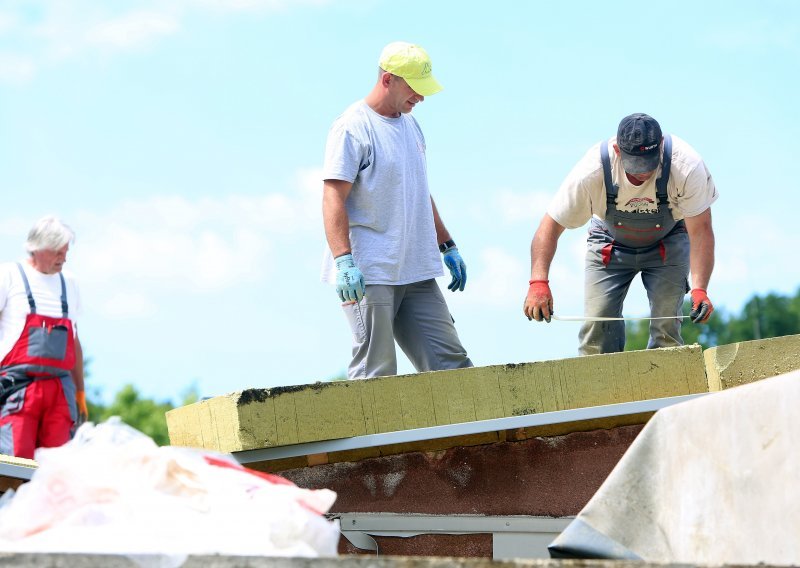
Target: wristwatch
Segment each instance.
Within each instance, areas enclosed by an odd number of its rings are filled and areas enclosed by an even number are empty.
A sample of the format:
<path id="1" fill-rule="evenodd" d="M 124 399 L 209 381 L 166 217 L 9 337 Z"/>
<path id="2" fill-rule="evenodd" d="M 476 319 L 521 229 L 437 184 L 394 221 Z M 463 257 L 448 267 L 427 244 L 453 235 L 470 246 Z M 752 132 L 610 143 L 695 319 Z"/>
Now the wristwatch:
<path id="1" fill-rule="evenodd" d="M 448 240 L 443 243 L 439 244 L 439 249 L 441 253 L 445 253 L 448 249 L 456 247 L 456 243 L 452 240 Z"/>

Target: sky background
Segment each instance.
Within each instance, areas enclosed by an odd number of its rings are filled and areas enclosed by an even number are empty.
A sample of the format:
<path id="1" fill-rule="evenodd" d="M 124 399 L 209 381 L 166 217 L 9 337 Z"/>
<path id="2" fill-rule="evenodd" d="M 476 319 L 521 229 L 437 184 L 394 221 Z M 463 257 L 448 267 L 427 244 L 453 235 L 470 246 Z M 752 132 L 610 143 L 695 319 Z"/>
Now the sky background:
<path id="1" fill-rule="evenodd" d="M 645 111 L 703 155 L 721 196 L 712 209 L 717 242 L 717 263 L 708 292 L 716 307 L 736 313 L 753 294 L 794 294 L 800 285 L 797 171 L 800 69 L 800 1 L 553 2 L 218 0 L 96 1 L 0 0 L 0 261 L 23 259 L 22 243 L 33 221 L 48 213 L 62 217 L 78 233 L 66 267 L 78 277 L 85 309 L 78 323 L 85 354 L 90 360 L 88 384 L 107 401 L 128 382 L 148 397 L 176 402 L 192 386 L 204 397 L 250 388 L 312 383 L 344 373 L 349 360 L 351 336 L 334 290 L 318 281 L 324 242 L 321 215 L 321 164 L 328 127 L 338 114 L 372 89 L 382 46 L 396 39 L 418 43 L 431 54 L 435 76 L 445 89 L 413 110 L 425 133 L 431 191 L 469 269 L 464 293 L 445 293 L 463 343 L 476 366 L 575 357 L 579 323 L 531 323 L 521 314 L 529 276 L 529 243 L 549 200 L 569 171 L 591 145 L 614 134 L 622 116 Z M 564 233 L 550 274 L 557 315 L 581 315 L 584 228 Z M 647 316 L 647 302 L 640 282 L 632 288 L 624 311 L 626 316 Z M 400 354 L 400 373 L 414 370 Z"/>

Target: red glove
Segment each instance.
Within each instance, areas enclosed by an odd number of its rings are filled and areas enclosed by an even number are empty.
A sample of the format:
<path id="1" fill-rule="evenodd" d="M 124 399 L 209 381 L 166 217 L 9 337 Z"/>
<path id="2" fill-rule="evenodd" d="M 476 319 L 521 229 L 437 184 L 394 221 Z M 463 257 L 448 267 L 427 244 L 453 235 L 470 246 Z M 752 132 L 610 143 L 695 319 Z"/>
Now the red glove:
<path id="1" fill-rule="evenodd" d="M 84 423 L 88 418 L 88 409 L 87 407 L 85 391 L 76 391 L 76 400 L 78 412 L 78 420 L 77 424 L 78 426 Z"/>
<path id="2" fill-rule="evenodd" d="M 529 290 L 524 305 L 524 313 L 529 320 L 534 319 L 539 322 L 543 319 L 549 323 L 553 312 L 553 297 L 550 289 L 548 280 L 529 280 Z"/>
<path id="3" fill-rule="evenodd" d="M 689 315 L 694 323 L 703 323 L 707 321 L 714 310 L 713 305 L 707 295 L 706 290 L 697 288 L 691 290 L 692 308 Z"/>

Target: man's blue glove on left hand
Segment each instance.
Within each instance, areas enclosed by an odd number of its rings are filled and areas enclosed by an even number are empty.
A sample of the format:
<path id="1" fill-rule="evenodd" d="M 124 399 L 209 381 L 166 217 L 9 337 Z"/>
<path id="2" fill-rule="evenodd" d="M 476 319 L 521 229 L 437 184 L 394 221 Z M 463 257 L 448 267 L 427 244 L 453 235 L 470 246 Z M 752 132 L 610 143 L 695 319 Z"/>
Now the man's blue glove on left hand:
<path id="1" fill-rule="evenodd" d="M 465 287 L 467 279 L 467 275 L 466 266 L 456 247 L 452 247 L 443 252 L 443 259 L 445 264 L 451 273 L 452 279 L 451 283 L 448 285 L 448 289 L 454 292 L 457 290 L 463 291 Z"/>

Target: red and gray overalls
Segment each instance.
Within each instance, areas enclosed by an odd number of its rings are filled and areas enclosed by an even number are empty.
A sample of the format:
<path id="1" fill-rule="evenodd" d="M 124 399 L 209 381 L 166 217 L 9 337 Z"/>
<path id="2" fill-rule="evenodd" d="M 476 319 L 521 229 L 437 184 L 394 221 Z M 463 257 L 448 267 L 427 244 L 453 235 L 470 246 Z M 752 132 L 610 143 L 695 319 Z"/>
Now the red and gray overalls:
<path id="1" fill-rule="evenodd" d="M 655 181 L 657 206 L 656 212 L 619 211 L 617 207 L 619 187 L 612 182 L 612 173 L 607 140 L 600 145 L 607 207 L 604 222 L 593 216 L 590 227 L 585 267 L 585 317 L 621 317 L 624 300 L 632 280 L 640 272 L 649 300 L 651 317 L 679 316 L 688 286 L 689 260 L 689 240 L 684 221 L 674 221 L 669 205 L 667 189 L 671 168 L 672 142 L 670 135 L 664 135 L 661 176 Z M 625 342 L 625 325 L 623 321 L 588 321 L 583 325 L 579 335 L 579 352 L 583 355 L 624 351 Z M 648 348 L 683 345 L 680 330 L 681 320 L 677 318 L 651 320 Z"/>
<path id="2" fill-rule="evenodd" d="M 69 318 L 65 279 L 60 273 L 62 318 L 37 315 L 35 301 L 22 265 L 18 264 L 30 308 L 20 337 L 0 364 L 0 453 L 32 459 L 35 447 L 58 447 L 70 439 L 72 428 L 77 418 L 74 383 L 70 372 L 75 366 L 75 340 L 72 322 Z"/>

